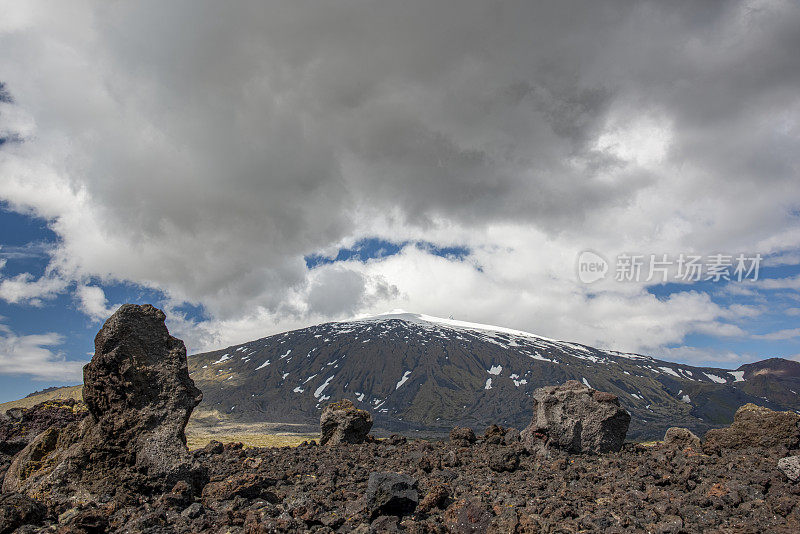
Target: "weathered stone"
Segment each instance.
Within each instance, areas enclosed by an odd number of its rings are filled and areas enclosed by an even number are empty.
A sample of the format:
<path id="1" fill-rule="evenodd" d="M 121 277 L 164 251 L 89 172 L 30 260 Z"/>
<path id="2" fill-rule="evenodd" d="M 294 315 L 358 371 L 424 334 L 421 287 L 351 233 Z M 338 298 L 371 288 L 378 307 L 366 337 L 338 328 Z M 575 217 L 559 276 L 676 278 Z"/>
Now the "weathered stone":
<path id="1" fill-rule="evenodd" d="M 73 399 L 55 399 L 37 404 L 29 408 L 18 408 L 7 411 L 5 416 L 0 421 L 0 441 L 6 444 L 19 443 L 21 449 L 35 437 L 49 427 L 63 427 L 88 415 L 85 405 Z"/>
<path id="2" fill-rule="evenodd" d="M 392 434 L 382 442 L 387 445 L 399 446 L 407 443 L 407 438 L 401 435 L 397 434 Z"/>
<path id="3" fill-rule="evenodd" d="M 45 518 L 46 509 L 43 505 L 27 496 L 19 493 L 10 493 L 0 496 L 0 534 L 11 533 L 24 524 L 37 524 Z"/>
<path id="4" fill-rule="evenodd" d="M 417 481 L 406 475 L 390 472 L 376 472 L 369 475 L 366 496 L 366 506 L 372 517 L 377 517 L 383 515 L 401 516 L 413 513 L 418 503 Z"/>
<path id="5" fill-rule="evenodd" d="M 366 438 L 373 423 L 372 415 L 365 410 L 357 409 L 351 401 L 346 399 L 327 405 L 323 411 L 320 418 L 321 438 L 320 445 L 334 445 L 344 443 L 362 443 Z"/>
<path id="6" fill-rule="evenodd" d="M 164 323 L 166 316 L 162 311 L 150 305 L 141 306 L 126 304 L 119 308 L 107 321 L 95 338 L 95 355 L 84 369 L 83 398 L 93 418 L 102 429 L 105 437 L 111 437 L 135 453 L 135 467 L 151 476 L 167 476 L 177 474 L 189 460 L 184 431 L 192 411 L 202 399 L 202 394 L 188 374 L 185 345 L 181 340 L 170 336 Z"/>
<path id="7" fill-rule="evenodd" d="M 476 498 L 459 500 L 448 507 L 445 513 L 445 521 L 449 532 L 460 534 L 484 533 L 488 531 L 493 516 L 488 506 Z"/>
<path id="8" fill-rule="evenodd" d="M 503 438 L 507 430 L 497 424 L 493 424 L 488 427 L 484 433 L 484 442 L 487 444 L 500 444 L 503 442 Z"/>
<path id="9" fill-rule="evenodd" d="M 39 434 L 50 427 L 62 428 L 88 415 L 85 405 L 81 402 L 70 399 L 53 399 L 35 405 L 29 408 L 13 408 L 0 415 L 0 482 L 4 478 L 5 473 L 10 466 L 14 456 L 18 453 Z"/>
<path id="10" fill-rule="evenodd" d="M 504 436 L 504 443 L 507 445 L 514 445 L 520 441 L 520 431 L 515 428 L 509 428 L 506 432 Z"/>
<path id="11" fill-rule="evenodd" d="M 576 381 L 569 381 L 560 386 L 550 386 L 538 389 L 534 392 L 533 419 L 531 424 L 520 434 L 524 445 L 530 452 L 538 452 L 548 448 L 558 449 L 571 453 L 591 452 L 596 453 L 619 451 L 624 441 L 630 421 L 630 414 L 620 407 L 617 397 L 611 394 L 597 391 Z"/>
<path id="12" fill-rule="evenodd" d="M 203 506 L 199 503 L 196 502 L 191 504 L 181 512 L 181 516 L 190 519 L 194 519 L 200 516 L 203 512 Z"/>
<path id="13" fill-rule="evenodd" d="M 519 465 L 520 450 L 512 447 L 502 447 L 492 450 L 489 460 L 489 466 L 493 471 L 500 472 L 508 471 L 509 472 L 516 470 Z"/>
<path id="14" fill-rule="evenodd" d="M 450 432 L 449 436 L 451 442 L 457 445 L 465 447 L 475 443 L 477 438 L 473 430 L 467 427 L 454 427 Z"/>
<path id="15" fill-rule="evenodd" d="M 663 444 L 665 447 L 676 448 L 682 450 L 690 449 L 695 450 L 700 450 L 701 444 L 700 438 L 688 429 L 679 427 L 671 427 L 666 432 L 664 437 Z"/>
<path id="16" fill-rule="evenodd" d="M 517 512 L 513 509 L 509 509 L 503 510 L 501 514 L 493 518 L 487 530 L 487 534 L 514 534 L 518 532 L 519 520 Z"/>
<path id="17" fill-rule="evenodd" d="M 438 483 L 429 489 L 428 492 L 419 504 L 417 511 L 426 513 L 435 509 L 445 509 L 449 503 L 450 497 L 450 492 L 448 486 L 444 484 Z"/>
<path id="18" fill-rule="evenodd" d="M 800 448 L 800 415 L 792 412 L 778 412 L 753 404 L 747 404 L 737 409 L 732 425 L 726 428 L 709 430 L 704 437 L 703 450 L 708 453 L 717 453 L 726 449 L 741 449 L 753 447 L 763 448 L 784 447 L 790 450 Z"/>
<path id="19" fill-rule="evenodd" d="M 791 456 L 782 458 L 778 462 L 778 467 L 786 476 L 790 481 L 795 482 L 800 481 L 800 456 Z"/>
<path id="20" fill-rule="evenodd" d="M 201 450 L 206 454 L 212 455 L 217 454 L 221 454 L 224 450 L 224 444 L 216 440 L 212 440 Z"/>
<path id="21" fill-rule="evenodd" d="M 398 525 L 398 517 L 391 515 L 384 515 L 375 518 L 369 526 L 368 532 L 371 534 L 392 534 L 400 532 Z"/>
<path id="22" fill-rule="evenodd" d="M 237 474 L 222 480 L 209 482 L 202 490 L 202 496 L 203 504 L 207 506 L 213 501 L 226 500 L 239 496 L 250 499 L 260 497 L 268 497 L 268 500 L 274 500 L 274 496 L 266 491 L 266 488 L 275 485 L 275 480 L 267 478 L 263 476 L 251 473 Z"/>
<path id="23" fill-rule="evenodd" d="M 102 533 L 108 531 L 109 524 L 106 512 L 95 507 L 91 506 L 85 509 L 72 509 L 70 514 L 65 518 L 63 513 L 59 518 L 59 533 L 82 534 Z"/>
<path id="24" fill-rule="evenodd" d="M 442 457 L 441 462 L 444 467 L 457 467 L 461 465 L 460 459 L 456 451 L 450 450 Z"/>
<path id="25" fill-rule="evenodd" d="M 123 481 L 160 489 L 169 489 L 180 480 L 189 480 L 194 484 L 198 475 L 186 446 L 184 430 L 192 410 L 203 397 L 188 374 L 185 347 L 182 341 L 170 336 L 164 323 L 165 313 L 152 306 L 126 304 L 119 308 L 106 322 L 95 338 L 95 355 L 84 369 L 83 396 L 91 416 L 62 428 L 52 427 L 39 435 L 16 456 L 6 475 L 3 485 L 3 491 L 20 491 L 32 496 L 46 494 L 66 497 L 80 495 L 81 500 L 92 501 L 97 494 L 114 492 Z"/>

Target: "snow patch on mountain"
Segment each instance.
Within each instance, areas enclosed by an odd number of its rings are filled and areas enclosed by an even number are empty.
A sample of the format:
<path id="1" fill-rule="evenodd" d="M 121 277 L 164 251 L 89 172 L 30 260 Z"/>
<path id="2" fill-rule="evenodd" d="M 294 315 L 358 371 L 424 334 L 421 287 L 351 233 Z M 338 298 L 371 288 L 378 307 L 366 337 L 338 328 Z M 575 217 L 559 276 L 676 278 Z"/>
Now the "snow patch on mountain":
<path id="1" fill-rule="evenodd" d="M 409 371 L 405 371 L 405 372 L 401 378 L 396 384 L 395 390 L 396 388 L 396 390 L 400 388 L 408 379 L 411 373 L 410 369 Z"/>
<path id="2" fill-rule="evenodd" d="M 714 382 L 722 384 L 727 382 L 725 379 L 713 374 L 707 373 L 702 373 L 707 377 Z"/>
<path id="3" fill-rule="evenodd" d="M 663 367 L 659 367 L 659 369 L 668 374 L 676 377 L 677 378 L 681 378 L 681 376 L 673 369 L 669 367 L 665 367 L 661 366 Z"/>
<path id="4" fill-rule="evenodd" d="M 745 381 L 744 376 L 745 371 L 729 371 L 728 374 L 732 375 L 734 378 L 734 382 L 740 382 Z"/>
<path id="5" fill-rule="evenodd" d="M 218 361 L 213 362 L 213 365 L 219 364 L 224 362 L 230 359 L 231 357 L 230 355 L 226 353 L 217 360 Z"/>
<path id="6" fill-rule="evenodd" d="M 334 377 L 334 375 L 332 375 L 320 386 L 315 390 L 314 395 L 315 398 L 319 398 L 325 389 L 329 384 Z"/>

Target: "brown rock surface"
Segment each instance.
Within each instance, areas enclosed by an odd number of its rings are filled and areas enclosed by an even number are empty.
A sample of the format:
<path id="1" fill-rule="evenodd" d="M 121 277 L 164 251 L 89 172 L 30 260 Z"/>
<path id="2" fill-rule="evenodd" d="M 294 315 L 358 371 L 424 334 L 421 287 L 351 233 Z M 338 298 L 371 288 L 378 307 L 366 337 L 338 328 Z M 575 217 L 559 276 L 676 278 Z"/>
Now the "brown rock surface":
<path id="1" fill-rule="evenodd" d="M 479 440 L 468 448 L 444 440 L 374 440 L 342 447 L 322 447 L 309 444 L 293 448 L 246 448 L 229 444 L 196 450 L 190 455 L 206 469 L 211 480 L 200 495 L 181 483 L 160 492 L 139 493 L 129 501 L 84 506 L 77 504 L 62 512 L 49 514 L 40 527 L 69 532 L 81 525 L 92 525 L 101 513 L 110 531 L 191 533 L 202 532 L 378 532 L 388 529 L 400 532 L 797 532 L 800 525 L 800 486 L 779 469 L 779 461 L 787 455 L 785 446 L 722 451 L 719 455 L 704 455 L 695 451 L 666 447 L 649 447 L 628 443 L 618 453 L 569 455 L 554 449 L 549 459 L 519 451 L 517 469 L 495 471 L 491 463 L 512 447 Z M 367 497 L 370 477 L 374 472 L 399 473 L 417 481 L 419 505 L 399 519 L 369 508 Z M 425 457 L 432 459 L 425 470 L 420 464 Z M 457 467 L 446 459 L 458 456 Z M 35 512 L 35 503 L 21 502 Z"/>
<path id="2" fill-rule="evenodd" d="M 708 453 L 718 453 L 726 449 L 734 450 L 755 447 L 770 448 L 768 447 L 782 446 L 788 449 L 797 449 L 800 445 L 800 415 L 790 412 L 778 412 L 752 404 L 746 404 L 737 410 L 732 425 L 725 428 L 709 430 L 704 437 L 703 450 Z"/>
<path id="3" fill-rule="evenodd" d="M 630 421 L 630 416 L 620 405 L 617 397 L 612 394 L 597 391 L 576 381 L 568 381 L 562 385 L 539 388 L 533 393 L 533 418 L 531 424 L 520 434 L 527 451 L 534 452 L 550 449 L 557 449 L 572 453 L 590 452 L 600 453 L 620 450 L 624 441 Z"/>
<path id="4" fill-rule="evenodd" d="M 15 408 L 7 411 L 0 419 L 0 481 L 2 480 L 12 461 L 13 457 L 42 432 L 50 427 L 61 428 L 79 420 L 88 415 L 85 405 L 72 399 L 56 399 L 37 404 L 29 408 Z"/>
<path id="5" fill-rule="evenodd" d="M 454 427 L 449 434 L 450 441 L 455 444 L 463 447 L 467 447 L 476 442 L 477 438 L 473 430 L 467 427 Z"/>
<path id="6" fill-rule="evenodd" d="M 666 431 L 663 442 L 663 446 L 677 448 L 682 450 L 689 449 L 700 451 L 701 447 L 701 442 L 699 437 L 686 428 L 676 427 L 671 427 Z"/>
<path id="7" fill-rule="evenodd" d="M 351 401 L 345 399 L 328 405 L 323 409 L 320 419 L 321 436 L 320 445 L 334 445 L 344 443 L 361 443 L 365 440 L 373 422 L 371 414 L 365 410 L 357 409 Z"/>

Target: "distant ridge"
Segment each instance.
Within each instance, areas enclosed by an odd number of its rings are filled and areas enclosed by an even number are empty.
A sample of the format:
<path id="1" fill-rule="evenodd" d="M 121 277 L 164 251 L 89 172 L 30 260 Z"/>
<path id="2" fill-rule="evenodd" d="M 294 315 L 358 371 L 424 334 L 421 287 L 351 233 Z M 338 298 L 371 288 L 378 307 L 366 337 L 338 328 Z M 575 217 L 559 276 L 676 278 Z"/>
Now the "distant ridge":
<path id="1" fill-rule="evenodd" d="M 800 373 L 795 362 L 773 358 L 733 370 L 697 367 L 654 359 L 649 356 L 594 348 L 578 343 L 560 341 L 513 329 L 437 317 L 394 309 L 386 313 L 321 324 L 190 357 L 189 371 L 205 395 L 198 411 L 233 420 L 315 424 L 325 403 L 344 397 L 375 414 L 376 427 L 394 431 L 446 432 L 454 425 L 481 427 L 494 423 L 521 428 L 529 422 L 531 394 L 538 387 L 577 380 L 597 389 L 616 394 L 632 415 L 630 438 L 660 438 L 669 426 L 685 426 L 699 433 L 731 422 L 735 409 L 749 402 L 780 410 L 800 410 Z"/>

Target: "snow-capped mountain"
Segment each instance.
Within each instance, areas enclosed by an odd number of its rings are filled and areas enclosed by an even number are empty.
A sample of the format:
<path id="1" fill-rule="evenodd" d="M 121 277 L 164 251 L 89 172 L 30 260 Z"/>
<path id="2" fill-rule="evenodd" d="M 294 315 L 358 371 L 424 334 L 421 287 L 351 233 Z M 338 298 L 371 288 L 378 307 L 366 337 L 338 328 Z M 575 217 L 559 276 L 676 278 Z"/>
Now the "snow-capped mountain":
<path id="1" fill-rule="evenodd" d="M 493 423 L 523 428 L 530 420 L 530 396 L 536 388 L 573 379 L 615 394 L 632 415 L 629 438 L 661 437 L 668 426 L 685 426 L 699 432 L 731 422 L 735 409 L 749 401 L 776 409 L 800 409 L 800 363 L 775 358 L 733 370 L 695 367 L 658 360 L 647 356 L 599 349 L 580 344 L 554 340 L 526 332 L 395 310 L 381 315 L 317 325 L 190 357 L 190 373 L 205 395 L 200 410 L 214 410 L 229 419 L 252 422 L 316 423 L 325 403 L 345 397 L 373 413 L 377 427 L 389 430 L 448 431 L 453 425 L 467 425 L 480 429 Z"/>

